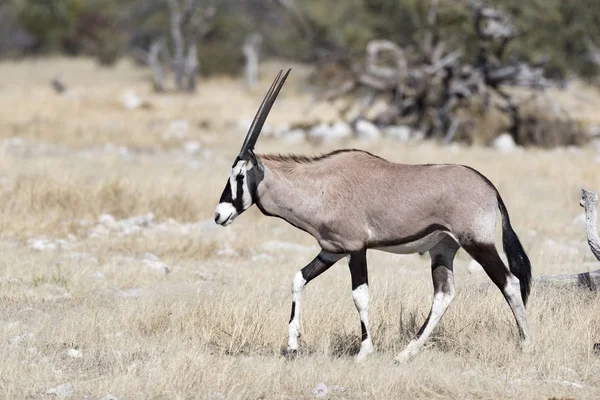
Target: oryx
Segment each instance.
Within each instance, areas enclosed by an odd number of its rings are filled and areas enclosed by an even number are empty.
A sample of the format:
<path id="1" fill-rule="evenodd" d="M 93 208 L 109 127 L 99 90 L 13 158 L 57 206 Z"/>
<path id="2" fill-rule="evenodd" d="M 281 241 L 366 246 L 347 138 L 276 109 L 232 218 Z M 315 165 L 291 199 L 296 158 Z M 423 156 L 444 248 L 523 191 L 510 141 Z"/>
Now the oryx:
<path id="1" fill-rule="evenodd" d="M 453 260 L 460 246 L 480 263 L 488 275 L 501 291 L 512 310 L 524 345 L 529 343 L 525 304 L 530 290 L 531 274 L 530 262 L 511 224 L 507 210 L 497 190 L 489 180 L 474 169 L 459 165 L 409 165 L 393 163 L 364 151 L 354 150 L 341 150 L 317 157 L 269 155 L 255 155 L 253 150 L 266 118 L 290 71 L 282 77 L 280 72 L 263 101 L 248 132 L 240 152 L 232 165 L 230 176 L 215 211 L 215 223 L 226 227 L 240 214 L 255 203 L 264 215 L 278 217 L 313 236 L 321 247 L 320 254 L 293 277 L 291 315 L 288 331 L 288 354 L 294 354 L 298 349 L 302 292 L 305 285 L 345 256 L 349 256 L 353 298 L 360 317 L 362 336 L 361 349 L 356 359 L 362 359 L 373 351 L 368 319 L 369 296 L 366 251 L 372 249 L 401 254 L 430 252 L 434 291 L 433 304 L 428 317 L 416 336 L 397 357 L 396 361 L 404 361 L 418 352 L 442 317 L 454 297 Z M 503 245 L 510 267 L 505 266 L 495 247 L 495 229 L 498 209 L 502 217 Z"/>

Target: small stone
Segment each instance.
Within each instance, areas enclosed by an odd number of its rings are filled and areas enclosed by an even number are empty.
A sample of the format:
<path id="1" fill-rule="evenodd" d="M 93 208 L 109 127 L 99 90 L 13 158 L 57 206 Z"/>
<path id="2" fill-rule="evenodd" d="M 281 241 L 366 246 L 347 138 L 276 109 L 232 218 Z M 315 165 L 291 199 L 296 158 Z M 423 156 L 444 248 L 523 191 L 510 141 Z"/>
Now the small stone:
<path id="1" fill-rule="evenodd" d="M 503 133 L 493 140 L 492 145 L 493 148 L 499 151 L 507 153 L 515 151 L 518 148 L 513 138 L 509 133 Z"/>
<path id="2" fill-rule="evenodd" d="M 289 144 L 296 144 L 304 142 L 306 138 L 306 133 L 301 129 L 295 129 L 285 133 L 281 136 L 282 140 Z"/>
<path id="3" fill-rule="evenodd" d="M 60 398 L 64 398 L 72 396 L 74 393 L 74 389 L 72 384 L 68 383 L 64 384 L 62 384 L 55 387 L 47 390 L 46 393 L 48 395 L 52 395 Z"/>
<path id="4" fill-rule="evenodd" d="M 345 390 L 342 386 L 336 385 L 329 386 L 324 383 L 318 383 L 312 390 L 312 394 L 317 398 L 325 398 L 329 396 L 332 392 L 342 392 Z"/>
<path id="5" fill-rule="evenodd" d="M 318 383 L 312 390 L 312 394 L 317 398 L 323 398 L 327 397 L 330 391 L 327 385 L 323 383 Z"/>
<path id="6" fill-rule="evenodd" d="M 146 253 L 142 262 L 143 266 L 147 269 L 165 274 L 166 276 L 170 271 L 169 267 L 161 261 L 154 255 L 150 253 Z"/>
<path id="7" fill-rule="evenodd" d="M 111 394 L 107 394 L 100 400 L 119 400 L 118 397 L 115 396 Z"/>
<path id="8" fill-rule="evenodd" d="M 114 224 L 116 221 L 114 217 L 112 215 L 108 214 L 102 214 L 98 219 L 98 223 L 100 224 L 109 226 Z"/>
<path id="9" fill-rule="evenodd" d="M 352 134 L 352 129 L 349 124 L 342 122 L 338 122 L 334 124 L 333 124 L 330 129 L 330 135 L 332 138 L 339 139 L 350 137 Z"/>
<path id="10" fill-rule="evenodd" d="M 321 139 L 325 139 L 329 136 L 330 128 L 328 124 L 322 123 L 315 126 L 310 130 L 309 135 L 312 138 Z"/>
<path id="11" fill-rule="evenodd" d="M 290 125 L 286 123 L 282 123 L 284 124 L 279 124 L 275 127 L 273 131 L 273 135 L 276 137 L 281 137 L 283 136 L 292 130 Z"/>
<path id="12" fill-rule="evenodd" d="M 44 238 L 38 238 L 36 239 L 32 239 L 29 241 L 31 249 L 38 251 L 49 250 L 53 250 L 57 248 L 56 244 L 49 240 Z"/>
<path id="13" fill-rule="evenodd" d="M 82 351 L 74 348 L 69 348 L 67 351 L 67 355 L 72 358 L 82 358 L 83 356 L 83 355 Z"/>
<path id="14" fill-rule="evenodd" d="M 372 123 L 366 120 L 361 119 L 356 123 L 355 128 L 357 134 L 360 139 L 365 140 L 370 140 L 368 141 L 376 140 L 380 138 L 381 134 L 378 127 Z"/>
<path id="15" fill-rule="evenodd" d="M 396 126 L 389 126 L 384 128 L 383 132 L 386 137 L 399 141 L 404 142 L 410 141 L 411 137 L 412 129 L 405 125 L 400 125 Z"/>
<path id="16" fill-rule="evenodd" d="M 195 154 L 199 152 L 200 151 L 202 147 L 201 143 L 200 143 L 196 141 L 188 141 L 184 143 L 184 149 L 187 153 L 191 154 Z"/>
<path id="17" fill-rule="evenodd" d="M 132 90 L 126 90 L 126 91 L 122 93 L 121 98 L 122 105 L 123 105 L 125 109 L 129 110 L 133 110 L 138 108 L 142 106 L 143 102 L 141 98 Z"/>
<path id="18" fill-rule="evenodd" d="M 167 141 L 172 139 L 179 140 L 183 139 L 187 136 L 189 124 L 187 120 L 179 119 L 171 121 L 166 131 L 162 134 L 162 139 Z"/>

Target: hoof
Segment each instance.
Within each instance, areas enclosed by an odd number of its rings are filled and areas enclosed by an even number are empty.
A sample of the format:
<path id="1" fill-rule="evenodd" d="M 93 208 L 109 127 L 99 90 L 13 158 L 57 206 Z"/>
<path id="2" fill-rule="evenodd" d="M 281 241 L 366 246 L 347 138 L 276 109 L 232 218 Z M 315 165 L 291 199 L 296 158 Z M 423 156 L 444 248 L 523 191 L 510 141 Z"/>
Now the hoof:
<path id="1" fill-rule="evenodd" d="M 521 343 L 521 352 L 524 354 L 531 354 L 533 351 L 533 346 L 531 341 L 529 340 L 528 340 Z"/>
<path id="2" fill-rule="evenodd" d="M 416 352 L 406 351 L 401 351 L 394 359 L 394 364 L 401 365 L 401 364 L 405 364 L 412 360 L 416 355 L 417 354 Z"/>
<path id="3" fill-rule="evenodd" d="M 354 361 L 358 363 L 360 363 L 366 360 L 370 354 L 374 353 L 374 350 L 373 349 L 366 351 L 362 351 L 362 350 L 355 356 L 354 357 Z"/>
<path id="4" fill-rule="evenodd" d="M 285 358 L 289 360 L 293 360 L 297 358 L 299 355 L 299 351 L 296 349 L 287 349 L 285 353 L 284 354 Z"/>

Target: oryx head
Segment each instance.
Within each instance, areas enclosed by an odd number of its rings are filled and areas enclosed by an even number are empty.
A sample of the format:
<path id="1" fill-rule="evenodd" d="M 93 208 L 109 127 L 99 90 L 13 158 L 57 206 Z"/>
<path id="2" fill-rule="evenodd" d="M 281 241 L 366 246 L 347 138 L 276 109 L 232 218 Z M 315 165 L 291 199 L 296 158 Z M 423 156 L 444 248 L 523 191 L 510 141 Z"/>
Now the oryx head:
<path id="1" fill-rule="evenodd" d="M 255 203 L 258 183 L 262 180 L 264 173 L 264 167 L 256 157 L 253 150 L 269 112 L 291 70 L 291 68 L 281 79 L 282 71 L 280 71 L 261 104 L 248 131 L 240 152 L 233 163 L 230 175 L 215 211 L 215 222 L 220 225 L 227 226 L 239 215 Z"/>

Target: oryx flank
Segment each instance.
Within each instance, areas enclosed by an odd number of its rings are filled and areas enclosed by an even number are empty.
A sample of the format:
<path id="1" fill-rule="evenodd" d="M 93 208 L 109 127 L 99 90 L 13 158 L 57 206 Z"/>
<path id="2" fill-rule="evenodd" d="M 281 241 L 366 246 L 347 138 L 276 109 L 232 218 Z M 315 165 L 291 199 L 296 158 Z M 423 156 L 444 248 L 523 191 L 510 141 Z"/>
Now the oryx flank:
<path id="1" fill-rule="evenodd" d="M 263 101 L 248 132 L 240 152 L 233 164 L 230 176 L 215 212 L 215 222 L 226 227 L 240 214 L 255 203 L 264 215 L 278 217 L 313 236 L 321 247 L 320 253 L 306 266 L 297 273 L 293 279 L 291 317 L 289 324 L 288 354 L 295 354 L 298 349 L 302 292 L 306 284 L 324 272 L 344 256 L 349 256 L 353 298 L 361 320 L 362 340 L 358 361 L 374 351 L 369 329 L 368 314 L 369 297 L 366 251 L 372 249 L 401 254 L 430 252 L 434 292 L 433 303 L 428 317 L 416 336 L 397 357 L 397 361 L 406 361 L 420 350 L 454 298 L 453 260 L 460 246 L 479 263 L 504 296 L 514 315 L 524 346 L 529 343 L 525 303 L 530 290 L 531 270 L 529 259 L 511 225 L 507 210 L 497 190 L 486 177 L 469 167 L 458 165 L 409 165 L 393 163 L 364 151 L 354 150 L 341 150 L 317 157 L 269 155 L 255 155 L 253 150 L 266 118 L 288 75 L 290 70 L 281 79 L 281 71 Z M 495 247 L 495 229 L 498 209 L 502 217 L 503 245 L 510 267 L 505 266 Z"/>

